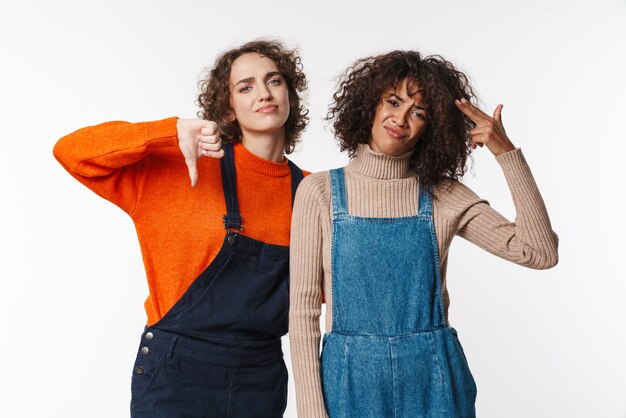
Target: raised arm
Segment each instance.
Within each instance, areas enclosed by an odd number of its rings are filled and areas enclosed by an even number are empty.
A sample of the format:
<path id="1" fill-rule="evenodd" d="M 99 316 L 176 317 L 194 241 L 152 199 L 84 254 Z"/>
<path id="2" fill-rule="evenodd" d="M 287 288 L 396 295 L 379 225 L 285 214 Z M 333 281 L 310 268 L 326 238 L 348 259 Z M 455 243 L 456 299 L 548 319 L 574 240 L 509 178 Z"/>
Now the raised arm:
<path id="1" fill-rule="evenodd" d="M 546 269 L 555 266 L 558 261 L 558 237 L 552 229 L 549 217 L 543 200 L 529 167 L 520 149 L 515 149 L 505 132 L 501 117 L 502 105 L 497 106 L 492 118 L 465 100 L 456 102 L 458 108 L 475 122 L 476 126 L 471 132 L 473 146 L 486 145 L 495 156 L 503 171 L 511 193 L 516 210 L 515 222 L 511 222 L 491 207 L 467 187 L 459 183 L 454 183 L 450 188 L 442 187 L 438 189 L 439 204 L 444 207 L 449 228 L 465 239 L 498 256 L 521 265 L 536 269 Z"/>
<path id="2" fill-rule="evenodd" d="M 140 182 L 147 171 L 145 157 L 153 150 L 163 147 L 177 147 L 176 117 L 162 120 L 153 122 L 132 123 L 117 121 L 83 128 L 60 139 L 56 144 L 53 151 L 55 157 L 72 176 L 101 196 L 119 206 L 130 214 L 135 205 Z"/>
<path id="3" fill-rule="evenodd" d="M 119 206 L 130 214 L 135 205 L 140 184 L 149 167 L 146 158 L 151 152 L 164 147 L 179 147 L 187 165 L 192 185 L 197 183 L 198 175 L 196 167 L 197 159 L 206 156 L 219 158 L 223 155 L 217 125 L 213 122 L 196 119 L 178 119 L 174 117 L 158 121 L 135 123 L 116 121 L 83 128 L 60 139 L 55 146 L 53 152 L 55 157 L 72 176 L 101 196 Z"/>

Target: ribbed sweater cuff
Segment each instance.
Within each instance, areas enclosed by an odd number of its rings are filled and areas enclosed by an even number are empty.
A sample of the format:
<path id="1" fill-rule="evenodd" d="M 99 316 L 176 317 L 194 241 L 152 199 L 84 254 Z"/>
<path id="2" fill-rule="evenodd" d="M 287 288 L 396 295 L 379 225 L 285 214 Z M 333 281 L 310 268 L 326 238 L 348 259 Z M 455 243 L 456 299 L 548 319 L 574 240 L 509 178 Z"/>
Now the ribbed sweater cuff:
<path id="1" fill-rule="evenodd" d="M 517 172 L 522 167 L 527 167 L 527 163 L 522 152 L 521 147 L 516 149 L 508 152 L 503 153 L 496 157 L 496 161 L 500 164 L 505 174 L 509 175 L 508 174 L 512 172 Z"/>

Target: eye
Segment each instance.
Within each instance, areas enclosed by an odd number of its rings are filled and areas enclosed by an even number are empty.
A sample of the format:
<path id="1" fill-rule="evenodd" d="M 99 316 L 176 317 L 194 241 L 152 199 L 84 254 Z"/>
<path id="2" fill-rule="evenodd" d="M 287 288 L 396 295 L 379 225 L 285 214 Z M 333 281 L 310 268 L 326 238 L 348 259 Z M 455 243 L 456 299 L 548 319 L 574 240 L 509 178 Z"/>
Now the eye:
<path id="1" fill-rule="evenodd" d="M 416 111 L 412 113 L 414 116 L 425 121 L 426 121 L 426 116 L 421 113 L 417 111 Z"/>
<path id="2" fill-rule="evenodd" d="M 241 93 L 245 93 L 249 92 L 252 88 L 252 87 L 248 85 L 249 86 L 245 86 L 239 89 L 240 94 Z"/>
<path id="3" fill-rule="evenodd" d="M 268 82 L 269 85 L 280 85 L 281 83 L 281 79 L 277 78 L 273 79 L 270 79 Z"/>
<path id="4" fill-rule="evenodd" d="M 392 106 L 395 107 L 399 107 L 399 106 L 398 102 L 392 99 L 386 99 L 387 103 L 388 103 Z"/>

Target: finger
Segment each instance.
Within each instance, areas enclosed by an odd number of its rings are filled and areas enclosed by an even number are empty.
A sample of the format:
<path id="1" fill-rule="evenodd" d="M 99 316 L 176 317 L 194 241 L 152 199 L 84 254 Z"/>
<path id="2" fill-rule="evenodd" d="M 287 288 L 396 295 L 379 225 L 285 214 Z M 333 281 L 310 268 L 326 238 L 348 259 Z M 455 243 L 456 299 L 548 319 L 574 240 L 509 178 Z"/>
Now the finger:
<path id="1" fill-rule="evenodd" d="M 204 151 L 219 151 L 222 147 L 221 141 L 215 143 L 204 142 L 200 142 L 199 145 L 200 149 Z"/>
<path id="2" fill-rule="evenodd" d="M 501 140 L 502 136 L 502 132 L 500 132 L 500 128 L 495 121 L 491 120 L 490 121 L 486 121 L 483 125 L 475 127 L 469 131 L 472 139 L 479 139 L 483 142 L 486 143 L 491 140 Z"/>
<path id="3" fill-rule="evenodd" d="M 506 130 L 503 124 L 502 117 L 502 112 L 503 104 L 499 105 L 499 112 L 497 107 L 496 109 L 497 113 L 497 118 L 494 118 L 496 122 L 496 125 L 500 131 L 505 137 L 506 135 Z M 494 112 L 494 117 L 495 115 L 495 110 Z"/>
<path id="4" fill-rule="evenodd" d="M 212 121 L 206 121 L 205 124 L 201 130 L 202 135 L 213 135 L 217 133 L 218 127 L 217 123 L 216 123 Z"/>
<path id="5" fill-rule="evenodd" d="M 218 150 L 220 151 L 203 151 L 203 155 L 207 156 L 208 157 L 219 159 L 223 158 L 225 154 L 223 149 Z"/>
<path id="6" fill-rule="evenodd" d="M 198 141 L 201 143 L 208 143 L 215 144 L 222 141 L 219 135 L 212 134 L 210 135 L 206 135 L 202 134 L 197 136 Z"/>
<path id="7" fill-rule="evenodd" d="M 480 108 L 476 106 L 466 99 L 464 98 L 463 97 L 460 101 L 463 105 L 471 111 L 477 118 L 489 120 L 491 117 L 480 109 Z"/>
<path id="8" fill-rule="evenodd" d="M 495 108 L 494 112 L 493 117 L 496 122 L 500 125 L 502 125 L 501 113 L 502 111 L 503 106 L 504 105 L 500 104 Z"/>
<path id="9" fill-rule="evenodd" d="M 455 103 L 461 112 L 467 116 L 473 121 L 477 124 L 485 120 L 491 119 L 490 117 L 481 110 L 472 104 L 467 100 L 467 99 L 463 98 L 459 100 L 455 100 Z"/>
<path id="10" fill-rule="evenodd" d="M 494 129 L 492 126 L 486 125 L 482 125 L 474 128 L 469 131 L 469 132 L 471 136 L 482 135 L 488 135 L 493 133 Z"/>
<path id="11" fill-rule="evenodd" d="M 195 187 L 198 181 L 197 160 L 196 158 L 190 158 L 192 157 L 184 159 L 187 166 L 190 179 L 192 188 L 193 187 Z"/>
<path id="12" fill-rule="evenodd" d="M 475 148 L 479 146 L 481 147 L 486 144 L 490 141 L 490 139 L 488 135 L 481 134 L 481 135 L 472 136 L 471 141 Z"/>

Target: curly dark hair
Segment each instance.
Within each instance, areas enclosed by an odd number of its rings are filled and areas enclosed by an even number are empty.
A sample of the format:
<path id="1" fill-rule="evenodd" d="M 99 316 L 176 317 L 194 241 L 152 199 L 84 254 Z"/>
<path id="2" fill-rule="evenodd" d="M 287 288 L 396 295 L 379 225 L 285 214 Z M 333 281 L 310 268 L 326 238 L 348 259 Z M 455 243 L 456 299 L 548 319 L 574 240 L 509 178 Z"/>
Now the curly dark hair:
<path id="1" fill-rule="evenodd" d="M 423 59 L 418 51 L 395 51 L 358 60 L 341 76 L 326 119 L 333 120 L 333 131 L 342 151 L 348 151 L 350 158 L 355 156 L 359 143 L 369 143 L 374 116 L 384 93 L 390 88 L 395 88 L 405 79 L 419 83 L 424 95 L 427 111 L 428 127 L 418 141 L 411 157 L 411 169 L 426 186 L 437 185 L 445 180 L 457 180 L 465 174 L 467 158 L 472 151 L 469 131 L 474 127 L 473 122 L 457 109 L 454 100 L 464 98 L 471 101 L 475 96 L 466 75 L 458 70 L 448 61 L 438 55 L 427 56 Z"/>
<path id="2" fill-rule="evenodd" d="M 307 83 L 298 49 L 288 49 L 280 42 L 273 40 L 255 40 L 221 54 L 216 60 L 213 67 L 208 72 L 207 76 L 199 82 L 200 92 L 196 104 L 203 109 L 197 113 L 202 119 L 215 121 L 218 125 L 223 141 L 227 143 L 241 142 L 241 130 L 237 121 L 229 120 L 231 110 L 229 81 L 232 65 L 235 60 L 246 53 L 257 53 L 274 61 L 277 66 L 287 85 L 290 109 L 289 116 L 285 124 L 285 153 L 289 154 L 293 151 L 301 133 L 309 122 L 308 111 L 300 102 L 304 100 L 301 96 L 307 88 Z"/>

